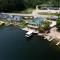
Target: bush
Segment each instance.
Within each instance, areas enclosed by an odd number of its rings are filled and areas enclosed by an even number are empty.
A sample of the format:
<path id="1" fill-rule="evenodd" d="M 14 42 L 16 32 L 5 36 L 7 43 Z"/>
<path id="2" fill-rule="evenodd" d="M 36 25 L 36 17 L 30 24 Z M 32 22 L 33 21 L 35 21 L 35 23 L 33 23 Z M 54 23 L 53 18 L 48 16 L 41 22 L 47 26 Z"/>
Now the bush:
<path id="1" fill-rule="evenodd" d="M 58 18 L 56 22 L 56 26 L 60 31 L 60 19 Z"/>
<path id="2" fill-rule="evenodd" d="M 49 30 L 50 26 L 49 28 L 50 23 L 51 22 L 47 21 L 43 23 L 43 26 L 39 26 L 39 33 L 43 33 L 45 30 Z"/>
<path id="3" fill-rule="evenodd" d="M 44 30 L 41 26 L 39 29 L 39 33 L 43 33 L 44 31 Z"/>
<path id="4" fill-rule="evenodd" d="M 21 29 L 22 28 L 23 28 L 27 26 L 26 22 L 22 20 L 19 25 Z"/>

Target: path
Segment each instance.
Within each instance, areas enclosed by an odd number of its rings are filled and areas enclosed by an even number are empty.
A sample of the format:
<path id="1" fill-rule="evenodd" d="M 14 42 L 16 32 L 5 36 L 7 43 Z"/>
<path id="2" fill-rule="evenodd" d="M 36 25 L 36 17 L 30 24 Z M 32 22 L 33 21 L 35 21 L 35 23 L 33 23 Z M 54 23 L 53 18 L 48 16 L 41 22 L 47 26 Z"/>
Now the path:
<path id="1" fill-rule="evenodd" d="M 60 32 L 58 32 L 56 27 L 52 27 L 54 28 L 51 28 L 49 35 L 55 38 L 60 39 Z"/>

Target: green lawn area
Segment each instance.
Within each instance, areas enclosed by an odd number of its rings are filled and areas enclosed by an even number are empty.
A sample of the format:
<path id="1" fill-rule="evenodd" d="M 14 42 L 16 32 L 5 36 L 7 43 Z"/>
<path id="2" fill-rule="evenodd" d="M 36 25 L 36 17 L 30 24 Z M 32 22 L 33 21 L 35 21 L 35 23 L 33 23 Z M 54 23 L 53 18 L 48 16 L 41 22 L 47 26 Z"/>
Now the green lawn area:
<path id="1" fill-rule="evenodd" d="M 56 26 L 58 29 L 59 31 L 60 29 L 60 12 L 58 15 L 57 13 L 58 19 L 56 21 Z"/>
<path id="2" fill-rule="evenodd" d="M 28 8 L 20 12 L 21 13 L 25 14 L 23 13 L 28 14 L 32 13 L 33 10 L 36 10 L 32 8 Z"/>
<path id="3" fill-rule="evenodd" d="M 51 15 L 49 16 L 57 15 L 57 13 L 38 13 L 41 15 Z"/>
<path id="4" fill-rule="evenodd" d="M 27 26 L 26 22 L 22 20 L 19 25 L 20 28 L 23 28 Z"/>

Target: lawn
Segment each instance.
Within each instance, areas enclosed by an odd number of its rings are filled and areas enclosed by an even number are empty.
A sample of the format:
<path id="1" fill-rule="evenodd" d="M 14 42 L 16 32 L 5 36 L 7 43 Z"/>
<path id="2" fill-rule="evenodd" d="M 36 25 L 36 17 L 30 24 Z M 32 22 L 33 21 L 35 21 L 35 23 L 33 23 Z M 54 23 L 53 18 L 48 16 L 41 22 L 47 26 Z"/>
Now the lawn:
<path id="1" fill-rule="evenodd" d="M 23 28 L 27 26 L 27 23 L 26 22 L 22 20 L 19 25 L 20 28 Z"/>
<path id="2" fill-rule="evenodd" d="M 28 8 L 24 10 L 19 13 L 26 14 L 30 14 L 34 11 L 32 10 L 36 10 L 33 8 Z"/>

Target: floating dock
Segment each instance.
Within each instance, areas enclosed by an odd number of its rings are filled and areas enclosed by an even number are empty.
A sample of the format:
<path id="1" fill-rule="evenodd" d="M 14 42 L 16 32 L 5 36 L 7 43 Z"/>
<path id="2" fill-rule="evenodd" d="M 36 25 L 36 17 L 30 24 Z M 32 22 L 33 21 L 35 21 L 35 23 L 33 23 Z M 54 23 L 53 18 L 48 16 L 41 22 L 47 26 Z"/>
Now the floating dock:
<path id="1" fill-rule="evenodd" d="M 48 41 L 52 41 L 54 38 L 50 36 L 46 35 L 48 36 L 44 36 L 44 39 L 47 39 Z"/>
<path id="2" fill-rule="evenodd" d="M 28 31 L 25 36 L 28 37 L 30 37 L 32 35 L 33 31 L 33 30 L 29 31 Z"/>
<path id="3" fill-rule="evenodd" d="M 60 40 L 56 45 L 58 46 L 60 44 Z"/>

